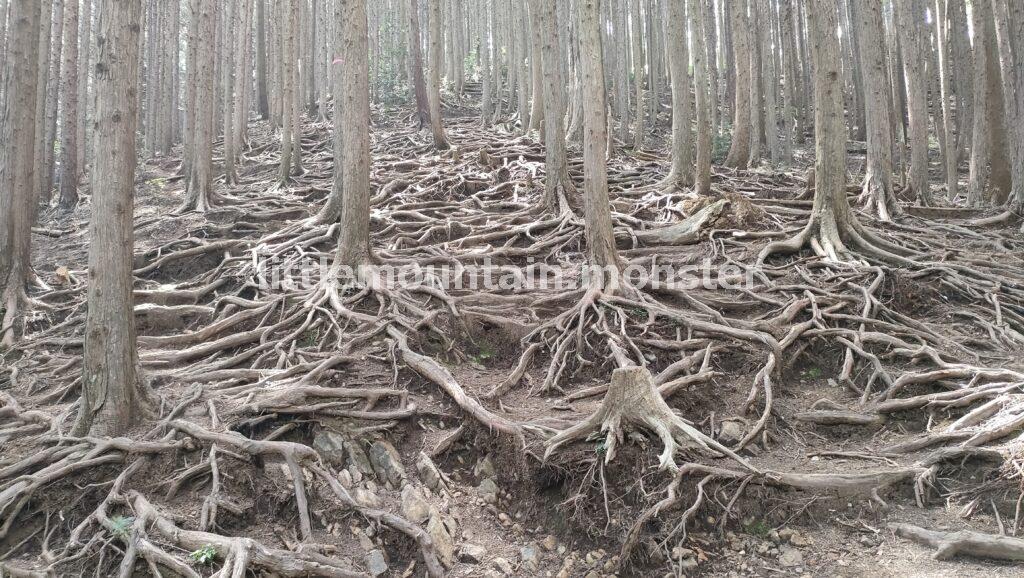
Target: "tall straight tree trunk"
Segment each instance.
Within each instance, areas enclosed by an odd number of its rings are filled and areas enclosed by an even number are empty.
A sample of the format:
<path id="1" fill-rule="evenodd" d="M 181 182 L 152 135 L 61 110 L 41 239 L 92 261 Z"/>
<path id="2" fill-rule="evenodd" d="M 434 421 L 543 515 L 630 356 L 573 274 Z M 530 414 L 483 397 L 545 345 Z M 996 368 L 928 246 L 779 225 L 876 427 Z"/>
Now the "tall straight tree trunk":
<path id="1" fill-rule="evenodd" d="M 780 18 L 780 39 L 783 58 L 782 66 L 784 71 L 783 92 L 781 157 L 782 163 L 788 166 L 793 160 L 793 136 L 796 108 L 795 100 L 797 72 L 796 51 L 793 28 L 793 0 L 780 0 L 779 4 Z"/>
<path id="2" fill-rule="evenodd" d="M 668 55 L 672 96 L 672 146 L 671 150 L 672 164 L 669 174 L 666 178 L 666 185 L 682 188 L 693 185 L 692 143 L 690 89 L 687 71 L 689 64 L 688 60 L 686 32 L 687 28 L 685 4 L 686 0 L 668 0 L 668 16 L 666 24 Z"/>
<path id="3" fill-rule="evenodd" d="M 87 136 L 88 119 L 91 105 L 88 92 L 91 54 L 91 34 L 93 26 L 93 0 L 82 0 L 79 22 L 81 27 L 79 37 L 80 45 L 78 55 L 78 96 L 79 110 L 76 141 L 77 145 L 76 153 L 77 155 L 76 166 L 80 180 L 85 178 L 87 158 L 86 150 L 90 148 Z"/>
<path id="4" fill-rule="evenodd" d="M 47 198 L 48 191 L 42 188 L 45 182 L 43 164 L 47 142 L 45 138 L 46 126 L 47 85 L 50 67 L 49 65 L 52 25 L 53 0 L 41 0 L 41 10 L 39 20 L 36 77 L 34 145 L 33 159 L 37 165 L 33 170 L 32 196 L 30 200 L 31 214 L 31 221 L 35 223 L 38 212 L 40 200 Z M 48 145 L 52 148 L 53 144 L 51 140 Z"/>
<path id="5" fill-rule="evenodd" d="M 420 33 L 418 0 L 409 0 L 409 52 L 416 106 L 420 129 L 431 123 L 430 118 L 430 105 L 428 101 L 427 92 L 423 75 L 423 64 Z"/>
<path id="6" fill-rule="evenodd" d="M 927 89 L 925 70 L 927 55 L 924 31 L 925 21 L 925 13 L 922 0 L 906 0 L 898 3 L 899 17 L 904 33 L 902 48 L 905 72 L 909 121 L 909 138 L 911 153 L 911 159 L 908 189 L 918 200 L 921 205 L 928 206 L 932 204 L 928 183 L 928 112 Z"/>
<path id="7" fill-rule="evenodd" d="M 238 0 L 222 0 L 223 20 L 223 49 L 220 56 L 223 62 L 221 69 L 221 93 L 223 100 L 223 115 L 222 122 L 225 183 L 230 185 L 237 183 L 237 172 L 235 168 L 234 133 L 234 100 L 235 42 L 235 23 L 240 17 L 238 13 Z"/>
<path id="8" fill-rule="evenodd" d="M 83 362 L 82 395 L 78 418 L 73 429 L 74 435 L 116 436 L 123 433 L 144 415 L 147 397 L 139 365 L 133 307 L 133 209 L 136 160 L 136 137 L 138 97 L 139 35 L 142 9 L 140 0 L 98 0 L 97 67 L 104 72 L 96 77 L 95 142 L 97 150 L 102 151 L 92 171 L 93 211 L 90 224 L 89 281 Z"/>
<path id="9" fill-rule="evenodd" d="M 986 52 L 986 81 L 985 91 L 988 102 L 987 112 L 989 163 L 989 183 L 990 193 L 987 197 L 992 204 L 998 206 L 1006 202 L 1012 187 L 1010 161 L 1008 153 L 1007 122 L 1004 106 L 1003 82 L 994 23 L 993 6 L 998 3 L 993 0 L 977 0 L 972 6 L 982 14 L 985 28 L 984 39 L 984 48 Z"/>
<path id="10" fill-rule="evenodd" d="M 767 143 L 772 164 L 778 166 L 781 161 L 781 157 L 778 138 L 777 105 L 777 97 L 779 78 L 776 60 L 773 49 L 777 42 L 773 35 L 773 27 L 771 23 L 773 19 L 768 0 L 756 0 L 757 14 L 762 30 L 761 48 L 762 78 L 764 101 L 764 112 L 765 139 Z"/>
<path id="11" fill-rule="evenodd" d="M 1012 191 L 1010 197 L 1010 212 L 1019 219 L 1024 208 L 1024 124 L 1024 57 L 1024 3 L 997 3 L 994 8 L 1000 47 L 1002 51 L 1003 72 L 1008 94 L 1005 104 L 1008 116 L 1014 119 L 1009 131 L 1010 147 L 1010 156 L 1012 167 Z"/>
<path id="12" fill-rule="evenodd" d="M 335 111 L 336 127 L 342 134 L 340 151 L 340 165 L 335 168 L 342 173 L 344 195 L 341 210 L 341 230 L 335 264 L 356 269 L 370 263 L 370 137 L 369 72 L 367 41 L 367 19 L 366 0 L 338 0 L 342 7 L 342 33 L 341 56 L 344 63 L 341 72 L 341 86 L 335 102 L 342 101 Z"/>
<path id="13" fill-rule="evenodd" d="M 435 148 L 441 150 L 451 148 L 442 124 L 440 86 L 440 75 L 442 63 L 442 55 L 443 39 L 441 27 L 442 14 L 441 9 L 441 0 L 428 0 L 429 52 L 429 79 L 428 94 L 430 113 L 430 122 Z"/>
<path id="14" fill-rule="evenodd" d="M 211 208 L 215 198 L 212 189 L 212 144 L 214 129 L 214 119 L 215 79 L 214 68 L 215 6 L 212 0 L 192 0 L 192 16 L 195 20 L 194 29 L 196 34 L 189 39 L 195 44 L 194 101 L 192 105 L 193 111 L 191 115 L 192 124 L 189 128 L 192 152 L 186 191 L 186 198 L 182 210 L 193 210 L 204 212 Z"/>
<path id="15" fill-rule="evenodd" d="M 641 21 L 640 0 L 629 0 L 631 7 L 631 32 L 630 36 L 633 56 L 633 73 L 635 89 L 635 118 L 633 140 L 633 148 L 637 150 L 642 149 L 646 130 L 644 124 L 645 107 L 644 102 L 644 86 L 645 82 L 644 63 L 644 58 L 642 46 L 642 28 Z"/>
<path id="16" fill-rule="evenodd" d="M 0 309 L 4 310 L 0 318 L 0 348 L 7 348 L 14 343 L 19 307 L 25 300 L 25 280 L 29 274 L 34 174 L 36 169 L 35 148 L 37 74 L 41 8 L 40 0 L 12 0 L 9 6 L 8 49 L 3 69 L 3 107 L 0 128 L 4 146 L 0 147 Z"/>
<path id="17" fill-rule="evenodd" d="M 78 116 L 79 112 L 78 99 L 79 94 L 78 79 L 79 68 L 78 57 L 79 0 L 65 0 L 64 11 L 64 41 L 62 75 L 62 113 L 60 175 L 60 196 L 59 207 L 62 212 L 69 212 L 78 204 L 78 180 L 77 157 Z"/>
<path id="18" fill-rule="evenodd" d="M 535 2 L 528 2 L 530 17 L 529 22 L 530 46 L 529 61 L 530 65 L 532 94 L 531 103 L 529 130 L 540 130 L 544 117 L 544 84 L 542 76 L 541 52 L 542 34 L 537 16 L 538 9 Z"/>
<path id="19" fill-rule="evenodd" d="M 480 22 L 478 44 L 478 53 L 481 70 L 482 89 L 481 102 L 481 124 L 486 127 L 490 125 L 492 114 L 492 86 L 490 46 L 491 42 L 490 38 L 487 12 L 493 15 L 494 5 L 487 6 L 486 1 L 484 5 L 485 12 L 479 15 Z"/>
<path id="20" fill-rule="evenodd" d="M 891 126 L 889 115 L 889 85 L 884 48 L 882 9 L 881 0 L 862 0 L 853 11 L 854 23 L 857 32 L 865 95 L 865 110 L 866 137 L 868 150 L 862 194 L 862 201 L 882 220 L 889 220 L 894 214 L 898 214 L 900 209 L 893 190 L 892 177 L 893 172 Z"/>
<path id="21" fill-rule="evenodd" d="M 49 52 L 47 84 L 38 88 L 45 90 L 46 94 L 46 103 L 43 157 L 40 161 L 41 181 L 41 194 L 40 203 L 45 205 L 49 203 L 52 197 L 55 179 L 55 143 L 57 136 L 58 110 L 60 87 L 60 71 L 62 59 L 63 11 L 63 0 L 54 0 L 53 5 L 51 38 Z"/>
<path id="22" fill-rule="evenodd" d="M 713 53 L 713 46 L 699 42 L 694 42 L 693 62 L 695 85 L 697 133 L 696 144 L 695 187 L 698 195 L 708 195 L 711 191 L 712 120 L 710 93 L 708 82 L 708 66 L 709 52 Z M 689 17 L 694 38 L 701 39 L 705 37 L 704 29 L 708 21 L 708 12 L 704 0 L 689 0 Z M 678 7 L 673 10 L 672 6 L 681 0 L 670 0 L 670 22 L 679 17 L 674 14 Z M 684 26 L 681 30 L 672 30 L 673 35 L 685 30 Z M 674 51 L 674 56 L 678 56 L 678 51 Z M 683 43 L 685 47 L 685 37 Z"/>
<path id="23" fill-rule="evenodd" d="M 750 11 L 748 23 L 750 59 L 749 63 L 750 75 L 750 147 L 749 166 L 758 166 L 762 158 L 762 145 L 764 138 L 764 81 L 762 73 L 762 52 L 761 47 L 764 34 L 763 27 L 755 26 L 759 19 L 757 12 L 757 5 L 760 0 L 750 0 Z M 744 64 L 737 61 L 739 66 Z"/>
<path id="24" fill-rule="evenodd" d="M 751 90 L 749 38 L 749 31 L 747 13 L 747 0 L 735 0 L 727 3 L 730 19 L 734 58 L 733 65 L 735 72 L 735 103 L 733 109 L 734 118 L 731 145 L 724 164 L 729 167 L 742 169 L 748 167 L 751 150 Z"/>
<path id="25" fill-rule="evenodd" d="M 256 97 L 257 111 L 261 118 L 265 120 L 269 119 L 270 111 L 268 88 L 267 58 L 266 21 L 266 0 L 256 0 L 256 40 L 255 56 L 256 74 Z"/>
<path id="26" fill-rule="evenodd" d="M 294 147 L 293 128 L 293 104 L 297 103 L 298 98 L 294 70 L 297 66 L 295 59 L 295 39 L 297 19 L 297 2 L 293 0 L 287 0 L 287 5 L 282 7 L 285 11 L 284 17 L 280 21 L 281 31 L 280 35 L 279 68 L 281 76 L 281 100 L 282 104 L 281 133 L 281 153 L 278 172 L 278 180 L 282 185 L 289 182 L 293 165 L 292 159 Z"/>
<path id="27" fill-rule="evenodd" d="M 544 114 L 547 120 L 544 124 L 545 138 L 545 180 L 544 209 L 551 213 L 563 213 L 571 211 L 571 206 L 575 203 L 576 191 L 568 173 L 564 116 L 565 116 L 565 84 L 562 79 L 558 41 L 558 17 L 555 3 L 544 0 L 530 0 L 530 6 L 537 14 L 538 31 L 541 36 L 540 56 L 543 69 L 542 79 Z"/>
<path id="28" fill-rule="evenodd" d="M 588 264 L 604 268 L 619 268 L 621 264 L 615 245 L 608 194 L 606 156 L 608 123 L 603 56 L 601 48 L 602 20 L 599 0 L 578 0 L 580 19 L 581 68 L 583 81 L 584 129 L 583 163 L 584 171 L 584 187 L 583 200 Z"/>
<path id="29" fill-rule="evenodd" d="M 936 30 L 936 43 L 938 51 L 938 70 L 940 86 L 940 93 L 943 124 L 940 133 L 942 137 L 945 154 L 945 166 L 947 197 L 950 202 L 955 198 L 958 192 L 957 159 L 956 144 L 953 129 L 949 59 L 950 54 L 949 35 L 950 20 L 948 16 L 949 0 L 935 0 L 933 16 Z"/>

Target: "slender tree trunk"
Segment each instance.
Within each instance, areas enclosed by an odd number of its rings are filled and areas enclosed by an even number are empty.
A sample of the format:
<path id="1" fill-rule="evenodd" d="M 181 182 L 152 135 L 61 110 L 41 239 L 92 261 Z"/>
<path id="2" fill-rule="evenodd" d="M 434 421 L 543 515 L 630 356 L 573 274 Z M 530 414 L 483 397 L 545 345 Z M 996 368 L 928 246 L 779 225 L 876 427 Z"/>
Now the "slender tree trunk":
<path id="1" fill-rule="evenodd" d="M 682 188 L 692 186 L 694 177 L 692 159 L 692 140 L 690 90 L 687 71 L 689 66 L 687 49 L 685 0 L 668 0 L 667 36 L 668 54 L 672 95 L 672 165 L 665 184 Z M 701 85 L 697 86 L 698 98 Z"/>
<path id="2" fill-rule="evenodd" d="M 926 42 L 924 37 L 925 15 L 922 0 L 907 0 L 897 3 L 902 30 L 905 31 L 902 46 L 906 80 L 907 100 L 909 116 L 909 137 L 911 153 L 911 163 L 908 189 L 915 195 L 921 205 L 928 206 L 932 204 L 928 183 L 928 116 L 927 87 L 925 75 L 926 55 Z"/>
<path id="3" fill-rule="evenodd" d="M 1002 53 L 1003 73 L 1007 89 L 1006 107 L 1007 117 L 1013 119 L 1009 132 L 1010 156 L 1012 167 L 1012 192 L 1009 199 L 1011 210 L 1019 217 L 1024 209 L 1024 124 L 1024 57 L 1024 6 L 1020 2 L 995 4 L 994 8 L 997 32 Z"/>
<path id="4" fill-rule="evenodd" d="M 734 119 L 731 146 L 724 164 L 729 167 L 742 169 L 748 167 L 751 150 L 751 91 L 749 37 L 747 10 L 747 0 L 737 0 L 726 3 L 730 18 L 733 46 L 735 78 L 735 103 L 733 109 Z"/>
<path id="5" fill-rule="evenodd" d="M 640 0 L 629 0 L 631 7 L 631 38 L 633 58 L 633 71 L 635 90 L 635 116 L 633 146 L 637 150 L 642 149 L 646 130 L 644 124 L 645 107 L 644 102 L 644 86 L 645 82 L 644 59 L 642 44 L 642 28 L 641 21 Z"/>
<path id="6" fill-rule="evenodd" d="M 237 172 L 235 168 L 234 131 L 233 125 L 235 118 L 234 110 L 235 58 L 235 24 L 241 16 L 237 14 L 239 0 L 223 0 L 223 49 L 220 56 L 223 63 L 221 69 L 221 91 L 223 99 L 223 115 L 222 122 L 225 183 L 230 185 L 237 183 Z"/>
<path id="7" fill-rule="evenodd" d="M 761 53 L 763 94 L 764 98 L 764 114 L 765 138 L 767 143 L 772 164 L 778 166 L 781 161 L 781 157 L 778 136 L 777 101 L 779 78 L 773 47 L 777 45 L 777 41 L 774 37 L 771 23 L 773 19 L 768 0 L 757 0 L 757 13 L 762 29 Z"/>
<path id="8" fill-rule="evenodd" d="M 295 53 L 294 47 L 296 43 L 295 39 L 297 19 L 295 0 L 287 0 L 287 5 L 282 7 L 285 11 L 284 17 L 280 21 L 281 30 L 280 39 L 281 43 L 279 53 L 279 69 L 281 77 L 281 100 L 282 104 L 281 133 L 281 153 L 278 172 L 278 181 L 283 185 L 290 180 L 293 164 L 292 160 L 294 145 L 293 131 L 294 127 L 293 118 L 293 103 L 297 103 L 297 85 L 295 81 L 294 68 L 298 67 L 294 59 Z"/>
<path id="9" fill-rule="evenodd" d="M 355 268 L 368 264 L 371 260 L 369 227 L 370 223 L 370 118 L 367 37 L 367 19 L 366 0 L 340 0 L 342 36 L 341 53 L 344 64 L 341 70 L 341 86 L 335 100 L 343 103 L 335 109 L 336 131 L 340 126 L 341 134 L 341 151 L 334 151 L 342 163 L 336 169 L 342 173 L 344 195 L 342 200 L 341 217 L 342 224 L 335 264 Z"/>
<path id="10" fill-rule="evenodd" d="M 194 100 L 193 104 L 192 123 L 190 127 L 192 154 L 186 190 L 186 200 L 181 210 L 193 210 L 204 212 L 213 207 L 214 197 L 212 189 L 212 144 L 214 129 L 215 76 L 214 71 L 215 7 L 212 0 L 192 0 L 192 15 L 195 20 L 194 29 L 196 34 L 189 39 L 195 44 Z"/>
<path id="11" fill-rule="evenodd" d="M 55 149 L 54 145 L 57 137 L 58 108 L 60 89 L 60 72 L 62 59 L 63 11 L 64 0 L 54 0 L 52 18 L 52 41 L 49 48 L 48 72 L 46 86 L 40 88 L 46 91 L 46 112 L 43 154 L 40 167 L 42 181 L 40 202 L 45 205 L 49 203 L 52 197 L 55 179 Z"/>
<path id="12" fill-rule="evenodd" d="M 580 15 L 581 70 L 583 79 L 584 102 L 584 147 L 583 151 L 584 183 L 583 200 L 588 263 L 604 268 L 621 266 L 614 240 L 607 185 L 606 150 L 608 123 L 603 56 L 601 48 L 601 20 L 600 0 L 578 0 Z"/>
<path id="13" fill-rule="evenodd" d="M 268 90 L 267 61 L 266 19 L 266 0 L 256 0 L 256 46 L 255 50 L 256 80 L 256 95 L 257 111 L 261 118 L 265 120 L 269 119 L 270 113 L 270 108 Z"/>
<path id="14" fill-rule="evenodd" d="M 713 52 L 713 47 L 696 41 L 693 52 L 693 62 L 695 81 L 697 133 L 695 178 L 696 192 L 700 195 L 708 195 L 711 191 L 712 120 L 707 68 L 709 50 Z M 694 38 L 700 39 L 705 37 L 704 29 L 707 22 L 708 12 L 703 0 L 689 0 L 689 15 Z M 680 0 L 670 0 L 670 10 Z M 671 12 L 670 21 L 677 20 L 677 16 Z M 672 35 L 679 34 L 680 30 L 673 30 Z M 674 51 L 674 55 L 678 55 L 678 51 Z"/>
<path id="15" fill-rule="evenodd" d="M 782 126 L 781 159 L 783 164 L 788 165 L 792 163 L 793 155 L 793 136 L 796 108 L 795 99 L 797 71 L 793 25 L 793 17 L 792 0 L 780 0 L 779 4 L 780 18 L 780 39 L 783 58 L 784 79 L 782 90 L 783 109 L 781 122 Z"/>
<path id="16" fill-rule="evenodd" d="M 442 124 L 440 86 L 440 75 L 442 63 L 442 55 L 443 39 L 441 27 L 441 0 L 428 0 L 429 52 L 429 81 L 428 94 L 430 113 L 430 120 L 435 148 L 443 151 L 451 147 L 449 143 Z"/>
<path id="17" fill-rule="evenodd" d="M 413 81 L 413 85 L 420 128 L 430 124 L 430 105 L 428 101 L 427 92 L 423 76 L 423 64 L 420 33 L 418 0 L 409 0 L 409 26 L 410 44 L 409 48 Z"/>
<path id="18" fill-rule="evenodd" d="M 863 187 L 862 199 L 870 210 L 874 211 L 881 220 L 888 220 L 900 211 L 893 189 L 892 180 L 893 173 L 891 127 L 888 104 L 889 85 L 884 52 L 882 9 L 881 0 L 862 0 L 853 12 L 858 40 L 865 94 L 866 113 L 865 117 L 867 146 L 868 150 Z"/>
<path id="19" fill-rule="evenodd" d="M 529 130 L 540 130 L 544 119 L 544 84 L 542 76 L 541 52 L 542 34 L 536 14 L 538 10 L 535 2 L 528 2 L 530 13 L 529 25 L 530 43 L 529 64 L 530 64 L 532 96 L 531 101 Z"/>
<path id="20" fill-rule="evenodd" d="M 81 28 L 79 36 L 80 46 L 78 54 L 78 97 L 79 109 L 76 141 L 77 147 L 76 151 L 77 157 L 76 166 L 80 180 L 85 178 L 87 160 L 92 156 L 87 156 L 86 151 L 90 148 L 87 136 L 88 121 L 91 103 L 89 96 L 89 75 L 91 56 L 91 34 L 93 26 L 93 0 L 82 0 L 80 17 L 79 19 Z"/>
<path id="21" fill-rule="evenodd" d="M 544 207 L 548 212 L 557 213 L 571 211 L 572 204 L 576 204 L 576 190 L 568 174 L 564 117 L 565 85 L 562 79 L 558 41 L 558 15 L 555 3 L 545 0 L 530 0 L 530 7 L 537 12 L 538 31 L 541 37 L 541 46 L 537 56 L 541 58 L 543 69 L 542 82 L 545 123 L 545 184 Z"/>
<path id="22" fill-rule="evenodd" d="M 78 116 L 79 112 L 78 101 L 79 92 L 78 81 L 78 56 L 79 0 L 65 0 L 64 11 L 64 41 L 62 75 L 62 114 L 60 175 L 60 196 L 59 207 L 62 212 L 68 212 L 74 209 L 78 201 L 78 183 L 77 154 Z"/>
<path id="23" fill-rule="evenodd" d="M 45 180 L 43 168 L 43 160 L 45 156 L 45 149 L 48 145 L 52 148 L 52 140 L 48 143 L 45 138 L 46 126 L 47 85 L 50 66 L 49 65 L 52 25 L 53 0 L 41 0 L 41 10 L 39 20 L 39 26 L 36 74 L 35 111 L 34 146 L 33 159 L 37 165 L 33 170 L 32 196 L 30 200 L 31 216 L 31 222 L 36 222 L 40 201 L 47 198 L 48 190 L 43 190 Z"/>
<path id="24" fill-rule="evenodd" d="M 955 200 L 958 190 L 957 161 L 958 157 L 953 129 L 950 74 L 949 65 L 950 46 L 948 38 L 950 21 L 948 17 L 949 0 L 935 0 L 934 9 L 934 18 L 937 38 L 936 43 L 938 51 L 938 71 L 940 83 L 940 92 L 943 126 L 940 132 L 945 152 L 945 166 L 947 197 L 949 201 Z"/>
<path id="25" fill-rule="evenodd" d="M 138 92 L 138 57 L 141 0 L 98 0 L 98 48 L 96 86 L 95 134 L 97 150 L 103 151 L 92 170 L 93 212 L 90 225 L 89 282 L 83 363 L 82 392 L 79 415 L 73 430 L 74 435 L 114 436 L 122 434 L 142 416 L 147 398 L 138 359 L 133 307 L 133 204 L 136 161 L 136 135 Z"/>
<path id="26" fill-rule="evenodd" d="M 487 11 L 493 14 L 494 6 L 488 6 L 485 1 L 482 8 L 486 11 L 478 15 L 480 20 L 478 44 L 478 58 L 480 65 L 480 74 L 482 83 L 481 106 L 481 126 L 490 126 L 492 115 L 492 80 L 490 68 L 491 63 L 490 48 L 490 40 Z"/>
<path id="27" fill-rule="evenodd" d="M 37 74 L 41 8 L 40 0 L 12 0 L 9 6 L 8 47 L 3 73 L 2 135 L 4 146 L 0 147 L 0 309 L 4 310 L 0 318 L 0 349 L 14 344 L 19 307 L 25 300 L 25 281 L 29 273 L 32 217 L 34 173 L 36 169 L 35 148 Z"/>

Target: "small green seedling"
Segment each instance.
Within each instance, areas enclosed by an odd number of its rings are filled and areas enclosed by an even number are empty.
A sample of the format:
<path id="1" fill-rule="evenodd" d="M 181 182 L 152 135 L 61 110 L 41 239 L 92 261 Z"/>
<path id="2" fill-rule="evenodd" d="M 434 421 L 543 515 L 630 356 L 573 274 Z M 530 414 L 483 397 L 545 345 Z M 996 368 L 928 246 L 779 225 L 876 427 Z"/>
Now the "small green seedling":
<path id="1" fill-rule="evenodd" d="M 111 519 L 112 525 L 112 531 L 114 535 L 120 538 L 127 538 L 130 529 L 134 522 L 134 517 L 115 516 Z"/>
<path id="2" fill-rule="evenodd" d="M 204 565 L 210 565 L 215 561 L 217 552 L 214 546 L 210 545 L 206 545 L 201 548 L 190 553 L 189 557 L 195 564 Z"/>

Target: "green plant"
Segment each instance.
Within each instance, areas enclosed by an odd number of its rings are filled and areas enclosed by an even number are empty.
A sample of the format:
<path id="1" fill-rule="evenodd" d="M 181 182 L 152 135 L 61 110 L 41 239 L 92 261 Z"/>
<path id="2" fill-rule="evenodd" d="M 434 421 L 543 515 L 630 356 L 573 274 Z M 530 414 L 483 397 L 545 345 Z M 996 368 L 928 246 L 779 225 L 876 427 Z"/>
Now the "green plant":
<path id="1" fill-rule="evenodd" d="M 812 379 L 818 379 L 823 375 L 823 371 L 818 367 L 811 367 L 804 372 L 806 376 Z"/>
<path id="2" fill-rule="evenodd" d="M 215 561 L 217 552 L 214 546 L 208 544 L 199 549 L 194 551 L 189 554 L 189 558 L 196 564 L 205 565 L 210 565 Z"/>
<path id="3" fill-rule="evenodd" d="M 111 520 L 113 526 L 111 530 L 114 535 L 120 538 L 127 538 L 130 529 L 134 522 L 134 517 L 114 516 Z"/>
<path id="4" fill-rule="evenodd" d="M 761 537 L 765 537 L 771 532 L 771 527 L 762 520 L 754 519 L 756 520 L 751 521 L 745 525 L 745 531 L 749 534 Z"/>
<path id="5" fill-rule="evenodd" d="M 469 356 L 476 363 L 483 365 L 487 361 L 494 357 L 495 353 L 491 348 L 485 345 L 479 346 L 478 353 Z"/>

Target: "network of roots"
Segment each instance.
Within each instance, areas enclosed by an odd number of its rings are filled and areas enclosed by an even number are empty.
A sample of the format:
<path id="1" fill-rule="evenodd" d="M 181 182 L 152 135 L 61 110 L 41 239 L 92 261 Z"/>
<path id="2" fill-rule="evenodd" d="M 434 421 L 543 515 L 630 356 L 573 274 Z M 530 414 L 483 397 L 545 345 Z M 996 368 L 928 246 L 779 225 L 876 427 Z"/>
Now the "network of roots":
<path id="1" fill-rule="evenodd" d="M 473 117 L 449 119 L 450 150 L 440 153 L 393 111 L 378 111 L 373 136 L 372 245 L 377 266 L 421 267 L 415 282 L 391 283 L 377 272 L 338 280 L 328 275 L 339 227 L 314 219 L 330 188 L 332 165 L 328 128 L 314 123 L 303 128 L 304 173 L 285 186 L 274 186 L 277 150 L 272 138 L 255 130 L 234 185 L 217 184 L 220 203 L 204 215 L 166 216 L 182 199 L 174 164 L 148 163 L 135 229 L 140 361 L 155 394 L 151 419 L 121 439 L 70 437 L 80 387 L 85 292 L 74 221 L 35 263 L 51 290 L 34 290 L 24 334 L 3 360 L 0 484 L 0 544 L 22 565 L 43 573 L 114 572 L 128 561 L 155 574 L 194 576 L 208 559 L 226 574 L 245 567 L 280 575 L 352 575 L 363 570 L 361 557 L 333 555 L 352 545 L 349 524 L 374 526 L 390 555 L 433 575 L 451 564 L 435 530 L 404 517 L 395 501 L 364 500 L 348 474 L 311 440 L 326 430 L 358 442 L 401 436 L 410 479 L 384 481 L 395 493 L 403 482 L 445 497 L 459 486 L 443 470 L 459 467 L 450 454 L 491 455 L 500 482 L 515 480 L 522 497 L 556 487 L 552 503 L 587 539 L 619 548 L 622 564 L 646 564 L 652 545 L 676 544 L 711 514 L 719 530 L 742 523 L 746 494 L 843 496 L 882 510 L 893 498 L 923 505 L 952 499 L 1014 511 L 1021 464 L 1015 439 L 1023 429 L 1024 270 L 1019 236 L 906 215 L 883 225 L 860 213 L 864 228 L 910 261 L 896 266 L 854 247 L 840 260 L 812 247 L 790 255 L 761 254 L 767 244 L 797 235 L 809 218 L 810 201 L 797 200 L 806 183 L 793 172 L 715 170 L 711 198 L 656 185 L 669 167 L 642 154 L 614 153 L 608 165 L 619 251 L 633 272 L 665 266 L 719 282 L 686 286 L 591 283 L 584 279 L 583 224 L 575 214 L 543 212 L 543 146 L 502 126 L 483 129 Z M 825 458 L 802 470 L 783 469 L 770 456 L 776 447 L 838 447 L 850 461 L 840 468 Z M 696 216 L 686 241 L 658 245 L 658 228 Z M 566 284 L 529 287 L 520 282 L 542 266 L 558 267 Z M 990 463 L 973 482 L 958 474 L 966 463 Z M 582 168 L 572 161 L 569 175 L 581 186 Z"/>

